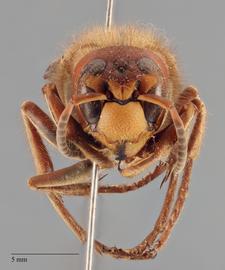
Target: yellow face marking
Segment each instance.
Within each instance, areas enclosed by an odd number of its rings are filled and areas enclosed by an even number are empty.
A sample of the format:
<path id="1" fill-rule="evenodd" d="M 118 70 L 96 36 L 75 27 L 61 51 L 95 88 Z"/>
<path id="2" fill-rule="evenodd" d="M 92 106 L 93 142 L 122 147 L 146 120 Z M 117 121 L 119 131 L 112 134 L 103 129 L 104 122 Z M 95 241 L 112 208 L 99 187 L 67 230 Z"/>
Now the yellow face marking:
<path id="1" fill-rule="evenodd" d="M 150 89 L 158 84 L 158 80 L 156 76 L 154 75 L 145 75 L 141 77 L 140 91 L 143 93 L 147 93 Z"/>
<path id="2" fill-rule="evenodd" d="M 147 124 L 142 107 L 139 102 L 131 102 L 125 105 L 120 105 L 114 102 L 106 103 L 102 111 L 101 116 L 98 123 L 97 130 L 98 131 L 106 136 L 110 142 L 123 141 L 128 141 L 132 142 L 132 141 L 136 140 L 140 133 L 148 128 Z"/>
<path id="3" fill-rule="evenodd" d="M 113 93 L 114 97 L 118 99 L 123 100 L 129 99 L 132 95 L 132 94 L 136 88 L 136 81 L 130 81 L 127 83 L 122 85 L 119 83 L 115 81 L 108 81 L 110 91 Z"/>
<path id="4" fill-rule="evenodd" d="M 90 88 L 94 90 L 99 93 L 99 92 L 102 93 L 104 92 L 104 80 L 100 77 L 92 75 L 90 75 L 86 78 L 85 83 L 85 85 Z"/>
<path id="5" fill-rule="evenodd" d="M 113 102 L 109 102 L 104 105 L 97 127 L 96 131 L 87 130 L 89 131 L 86 131 L 93 135 L 96 139 L 100 141 L 110 149 L 116 152 L 117 148 L 121 143 L 126 142 L 126 148 L 125 153 L 127 157 L 133 156 L 144 146 L 146 142 L 152 135 L 150 131 L 148 131 L 148 125 L 145 119 L 144 113 L 142 107 L 139 102 L 130 102 L 125 105 L 121 105 Z"/>

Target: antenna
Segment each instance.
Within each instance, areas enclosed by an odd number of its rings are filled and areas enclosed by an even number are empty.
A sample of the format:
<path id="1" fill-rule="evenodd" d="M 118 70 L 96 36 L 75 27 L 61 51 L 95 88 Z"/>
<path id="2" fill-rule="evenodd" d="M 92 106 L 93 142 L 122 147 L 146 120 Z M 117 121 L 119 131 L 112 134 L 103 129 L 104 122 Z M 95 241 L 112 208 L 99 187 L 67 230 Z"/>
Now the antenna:
<path id="1" fill-rule="evenodd" d="M 87 242 L 86 261 L 86 265 L 85 270 L 90 270 L 92 269 L 93 261 L 93 254 L 94 242 L 95 224 L 96 210 L 96 206 L 98 190 L 98 178 L 99 180 L 98 173 L 98 167 L 97 165 L 94 161 L 93 164 L 92 172 L 91 187 L 90 197 L 89 216 L 88 228 L 87 237 Z M 111 26 L 112 22 L 112 20 L 113 0 L 108 0 L 107 2 L 106 19 L 105 26 L 106 30 L 109 30 Z"/>

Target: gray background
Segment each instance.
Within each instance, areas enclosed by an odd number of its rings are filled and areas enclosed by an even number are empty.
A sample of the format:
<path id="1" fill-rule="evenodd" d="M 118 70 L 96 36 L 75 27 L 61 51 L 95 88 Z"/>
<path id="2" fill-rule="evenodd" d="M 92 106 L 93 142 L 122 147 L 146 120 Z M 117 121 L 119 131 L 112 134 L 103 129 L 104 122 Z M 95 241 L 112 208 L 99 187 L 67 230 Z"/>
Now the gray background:
<path id="1" fill-rule="evenodd" d="M 1 269 L 84 269 L 85 249 L 56 214 L 43 194 L 29 190 L 26 184 L 28 178 L 35 174 L 33 163 L 25 138 L 19 107 L 22 101 L 29 99 L 34 101 L 47 111 L 41 92 L 43 83 L 42 74 L 51 61 L 62 52 L 62 48 L 71 40 L 71 36 L 94 24 L 104 24 L 106 0 L 83 0 L 13 1 L 0 1 L 0 48 L 0 78 L 1 96 L 0 100 L 1 146 L 1 182 L 0 257 Z M 94 259 L 94 269 L 152 269 L 156 270 L 171 269 L 211 269 L 220 270 L 225 269 L 224 242 L 225 214 L 224 141 L 225 135 L 224 120 L 225 81 L 224 77 L 225 64 L 224 1 L 202 1 L 188 0 L 154 1 L 140 0 L 136 1 L 116 0 L 114 17 L 117 24 L 131 23 L 152 24 L 165 32 L 173 44 L 183 71 L 186 84 L 194 84 L 199 88 L 201 96 L 208 108 L 208 118 L 205 137 L 200 158 L 195 163 L 189 195 L 184 211 L 167 245 L 153 261 L 125 261 L 97 255 Z M 159 189 L 160 180 L 131 194 L 99 196 L 96 237 L 109 244 L 126 247 L 130 247 L 142 240 L 152 226 L 159 210 L 165 191 Z M 50 256 L 28 257 L 28 263 L 11 263 L 11 252 L 79 252 L 81 256 L 48 257 Z M 80 223 L 87 226 L 88 200 L 84 198 L 70 198 L 65 200 L 70 210 L 77 216 Z M 72 163 L 51 150 L 55 163 L 55 167 L 59 168 Z M 131 181 L 119 178 L 118 172 L 112 172 L 110 178 L 110 182 Z"/>

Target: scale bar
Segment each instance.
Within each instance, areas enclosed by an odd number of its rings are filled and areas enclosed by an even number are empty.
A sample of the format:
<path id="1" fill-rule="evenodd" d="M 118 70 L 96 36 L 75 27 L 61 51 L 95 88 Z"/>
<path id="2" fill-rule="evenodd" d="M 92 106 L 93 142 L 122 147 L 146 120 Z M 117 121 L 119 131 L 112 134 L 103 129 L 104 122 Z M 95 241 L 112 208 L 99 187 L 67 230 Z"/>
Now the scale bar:
<path id="1" fill-rule="evenodd" d="M 58 256 L 75 255 L 81 255 L 78 253 L 11 253 L 11 255 L 39 255 L 41 256 L 46 255 L 51 256 L 51 255 L 55 256 L 60 255 Z"/>

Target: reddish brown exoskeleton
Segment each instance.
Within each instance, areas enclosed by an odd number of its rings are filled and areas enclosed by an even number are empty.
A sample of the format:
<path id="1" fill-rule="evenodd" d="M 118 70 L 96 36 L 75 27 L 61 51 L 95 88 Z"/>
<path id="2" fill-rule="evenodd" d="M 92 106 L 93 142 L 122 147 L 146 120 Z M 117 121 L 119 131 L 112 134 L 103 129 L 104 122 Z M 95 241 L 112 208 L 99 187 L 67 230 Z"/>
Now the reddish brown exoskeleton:
<path id="1" fill-rule="evenodd" d="M 166 242 L 182 210 L 189 184 L 193 161 L 198 155 L 204 131 L 206 112 L 204 104 L 199 98 L 197 90 L 191 86 L 183 90 L 180 76 L 174 56 L 163 39 L 158 37 L 154 32 L 129 26 L 127 27 L 115 27 L 107 31 L 102 28 L 97 28 L 82 35 L 70 45 L 62 57 L 50 65 L 43 77 L 49 81 L 42 89 L 50 111 L 51 117 L 46 114 L 36 105 L 29 101 L 22 104 L 22 113 L 27 133 L 38 175 L 29 179 L 29 186 L 33 189 L 45 192 L 58 213 L 82 242 L 86 242 L 86 233 L 64 206 L 62 199 L 62 195 L 88 195 L 90 191 L 90 181 L 92 161 L 96 162 L 101 170 L 117 167 L 123 176 L 132 177 L 140 173 L 154 163 L 158 162 L 154 171 L 139 181 L 126 185 L 99 186 L 99 193 L 122 193 L 138 189 L 165 173 L 164 182 L 168 179 L 168 188 L 162 209 L 153 229 L 139 245 L 130 249 L 120 249 L 113 247 L 108 247 L 95 240 L 96 250 L 100 253 L 108 254 L 118 258 L 135 259 L 146 259 L 153 258 Z M 82 160 L 69 167 L 54 171 L 52 162 L 41 139 L 44 138 L 68 158 Z M 174 205 L 176 188 L 179 174 L 182 179 Z"/>

